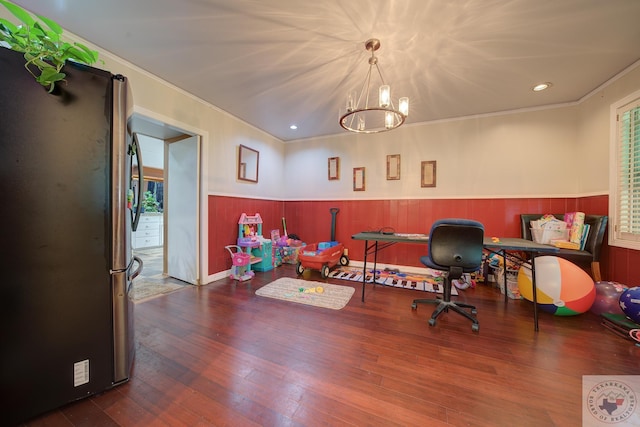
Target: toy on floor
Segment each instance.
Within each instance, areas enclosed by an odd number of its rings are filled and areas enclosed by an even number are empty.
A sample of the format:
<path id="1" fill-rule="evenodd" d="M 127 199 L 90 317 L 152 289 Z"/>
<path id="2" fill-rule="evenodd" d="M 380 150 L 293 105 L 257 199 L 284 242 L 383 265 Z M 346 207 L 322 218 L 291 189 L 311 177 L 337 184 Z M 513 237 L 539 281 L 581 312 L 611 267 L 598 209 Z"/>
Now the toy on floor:
<path id="1" fill-rule="evenodd" d="M 272 240 L 263 237 L 262 232 L 262 226 L 263 222 L 259 212 L 252 216 L 243 213 L 238 222 L 238 234 L 237 245 L 244 249 L 247 253 L 251 255 L 251 261 L 248 270 L 253 270 L 263 272 L 269 271 L 273 269 L 272 255 Z"/>
<path id="2" fill-rule="evenodd" d="M 316 293 L 320 294 L 324 293 L 324 288 L 321 286 L 316 286 L 318 287 L 305 288 L 301 287 L 300 289 L 299 287 L 299 292 L 304 293 Z"/>
<path id="3" fill-rule="evenodd" d="M 249 280 L 253 278 L 255 274 L 254 272 L 248 269 L 250 262 L 250 255 L 242 251 L 242 247 L 235 245 L 229 245 L 224 247 L 230 253 L 232 260 L 232 266 L 230 276 L 233 280 L 244 281 Z"/>
<path id="4" fill-rule="evenodd" d="M 624 291 L 621 295 L 619 300 L 619 304 L 626 317 L 630 319 L 637 324 L 640 324 L 640 287 L 633 287 Z"/>
<path id="5" fill-rule="evenodd" d="M 323 279 L 328 277 L 331 268 L 339 263 L 343 266 L 348 265 L 349 261 L 348 257 L 344 253 L 344 244 L 335 241 L 335 218 L 340 209 L 331 207 L 330 212 L 332 216 L 331 233 L 331 241 L 308 245 L 300 250 L 298 254 L 298 262 L 296 270 L 299 275 L 302 275 L 307 268 L 312 269 L 319 270 Z"/>
<path id="6" fill-rule="evenodd" d="M 590 310 L 594 314 L 599 315 L 603 313 L 619 314 L 623 314 L 619 304 L 620 296 L 627 288 L 626 286 L 616 282 L 604 281 L 595 282 L 596 294 L 595 301 Z"/>
<path id="7" fill-rule="evenodd" d="M 570 316 L 584 313 L 589 310 L 595 301 L 596 293 L 594 282 L 586 272 L 576 265 L 565 259 L 553 256 L 540 256 L 535 258 L 535 265 L 537 296 L 537 304 L 543 310 L 559 316 Z M 520 270 L 518 276 L 518 287 L 522 296 L 529 301 L 533 301 L 533 292 L 531 274 L 531 269 L 526 263 Z"/>

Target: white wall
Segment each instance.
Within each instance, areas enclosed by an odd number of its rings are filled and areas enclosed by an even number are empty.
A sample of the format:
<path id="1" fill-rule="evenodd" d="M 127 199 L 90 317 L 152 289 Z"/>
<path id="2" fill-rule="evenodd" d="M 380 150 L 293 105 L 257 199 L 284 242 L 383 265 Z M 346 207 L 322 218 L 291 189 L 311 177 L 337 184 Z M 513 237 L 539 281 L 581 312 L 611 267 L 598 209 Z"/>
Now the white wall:
<path id="1" fill-rule="evenodd" d="M 284 198 L 283 173 L 283 145 L 281 141 L 197 98 L 120 59 L 103 52 L 101 56 L 105 62 L 103 68 L 113 73 L 123 74 L 130 80 L 136 112 L 142 111 L 159 120 L 169 118 L 187 131 L 198 130 L 202 135 L 202 142 L 208 147 L 204 149 L 207 175 L 204 183 L 209 194 L 219 194 L 252 197 L 256 195 L 267 198 L 280 199 Z M 236 169 L 237 159 L 237 148 L 240 143 L 260 151 L 260 167 L 259 184 L 249 184 L 238 181 Z"/>
<path id="2" fill-rule="evenodd" d="M 640 87 L 640 66 L 611 81 L 582 101 L 557 107 L 406 126 L 392 131 L 374 135 L 359 135 L 347 133 L 337 136 L 303 140 L 287 143 L 285 150 L 285 181 L 287 198 L 291 200 L 421 198 L 565 197 L 608 194 L 609 105 Z M 427 160 L 437 160 L 437 186 L 433 188 L 420 188 L 420 163 Z M 386 158 L 388 154 L 401 154 L 401 180 L 386 181 Z M 366 170 L 366 192 L 354 192 L 352 188 L 352 168 L 365 166 Z M 327 181 L 327 157 L 340 157 L 340 181 Z"/>
<path id="3" fill-rule="evenodd" d="M 580 115 L 578 133 L 578 145 L 583 157 L 578 173 L 581 178 L 577 192 L 582 194 L 599 193 L 608 193 L 609 185 L 609 154 L 610 132 L 610 106 L 630 94 L 640 89 L 640 65 L 620 75 L 608 84 L 593 92 L 585 101 L 580 104 Z"/>
<path id="4" fill-rule="evenodd" d="M 292 199 L 310 198 L 308 188 L 313 188 L 313 197 L 320 199 L 455 198 L 575 194 L 578 177 L 571 173 L 575 166 L 567 165 L 567 161 L 576 150 L 576 107 L 551 109 L 401 127 L 394 131 L 373 135 L 346 134 L 341 136 L 305 140 L 286 144 L 285 180 L 287 198 Z M 437 160 L 437 187 L 423 189 L 420 184 L 421 161 Z M 386 181 L 386 156 L 390 154 L 401 154 L 401 180 Z M 352 169 L 362 166 L 366 167 L 366 192 L 352 192 Z M 327 157 L 340 156 L 341 164 L 341 181 L 327 181 Z"/>

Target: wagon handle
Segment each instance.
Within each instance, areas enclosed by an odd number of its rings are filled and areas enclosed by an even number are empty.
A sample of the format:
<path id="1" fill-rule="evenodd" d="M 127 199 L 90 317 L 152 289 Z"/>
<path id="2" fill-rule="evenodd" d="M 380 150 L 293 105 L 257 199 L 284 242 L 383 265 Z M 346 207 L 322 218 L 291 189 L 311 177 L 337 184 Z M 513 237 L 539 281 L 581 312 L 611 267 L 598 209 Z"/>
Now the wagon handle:
<path id="1" fill-rule="evenodd" d="M 331 229 L 331 241 L 335 241 L 335 234 L 336 220 L 336 216 L 339 211 L 339 208 L 330 208 L 329 210 L 332 216 Z"/>

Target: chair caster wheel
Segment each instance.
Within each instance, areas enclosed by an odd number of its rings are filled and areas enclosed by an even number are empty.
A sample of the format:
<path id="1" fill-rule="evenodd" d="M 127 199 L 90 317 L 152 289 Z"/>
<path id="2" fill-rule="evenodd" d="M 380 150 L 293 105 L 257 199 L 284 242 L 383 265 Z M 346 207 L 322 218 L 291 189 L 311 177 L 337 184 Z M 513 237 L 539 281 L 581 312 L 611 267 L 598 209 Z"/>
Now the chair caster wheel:
<path id="1" fill-rule="evenodd" d="M 474 332 L 478 332 L 479 330 L 479 325 L 477 324 L 472 324 L 472 331 Z"/>
<path id="2" fill-rule="evenodd" d="M 416 310 L 417 308 L 417 304 L 415 303 L 414 302 L 411 306 L 412 310 Z"/>
<path id="3" fill-rule="evenodd" d="M 429 323 L 430 326 L 435 326 L 436 324 L 436 320 L 434 319 L 429 319 L 428 323 Z"/>

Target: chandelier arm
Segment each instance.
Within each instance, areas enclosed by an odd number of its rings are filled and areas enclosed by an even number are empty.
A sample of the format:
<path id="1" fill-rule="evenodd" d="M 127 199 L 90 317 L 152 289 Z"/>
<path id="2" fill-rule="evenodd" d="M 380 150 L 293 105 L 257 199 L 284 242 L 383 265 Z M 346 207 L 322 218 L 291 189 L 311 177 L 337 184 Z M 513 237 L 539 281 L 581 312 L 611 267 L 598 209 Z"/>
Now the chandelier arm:
<path id="1" fill-rule="evenodd" d="M 372 68 L 370 64 L 369 69 L 367 75 L 363 84 L 362 90 L 365 94 L 365 103 L 364 108 L 367 109 L 369 104 L 370 87 Z M 360 108 L 360 99 L 359 99 L 357 107 Z M 362 97 L 362 91 L 360 97 L 361 99 Z M 364 92 L 365 90 L 365 85 L 366 87 L 366 92 Z"/>
<path id="2" fill-rule="evenodd" d="M 379 76 L 382 82 L 382 85 L 386 85 L 385 81 L 381 72 L 379 65 L 376 63 L 375 65 Z"/>

